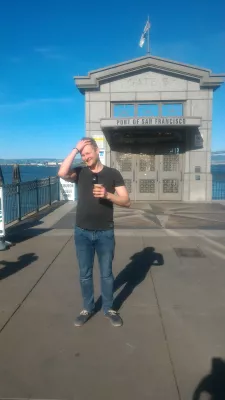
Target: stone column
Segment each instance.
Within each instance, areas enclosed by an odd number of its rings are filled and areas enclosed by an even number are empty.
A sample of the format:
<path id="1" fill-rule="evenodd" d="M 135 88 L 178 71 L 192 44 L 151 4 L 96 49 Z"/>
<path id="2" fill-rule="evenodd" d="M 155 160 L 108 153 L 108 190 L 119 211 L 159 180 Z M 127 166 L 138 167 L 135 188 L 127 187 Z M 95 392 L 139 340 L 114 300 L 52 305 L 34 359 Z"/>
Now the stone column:
<path id="1" fill-rule="evenodd" d="M 183 201 L 211 201 L 212 197 L 212 186 L 211 163 L 211 137 L 212 115 L 212 90 L 204 89 L 199 89 L 199 83 L 192 82 L 188 82 L 188 87 L 186 107 L 186 116 L 197 116 L 202 118 L 202 123 L 198 130 L 202 138 L 202 147 L 195 146 L 195 137 L 193 134 L 191 139 L 187 130 L 186 137 L 187 150 L 184 156 L 184 171 L 183 194 Z"/>

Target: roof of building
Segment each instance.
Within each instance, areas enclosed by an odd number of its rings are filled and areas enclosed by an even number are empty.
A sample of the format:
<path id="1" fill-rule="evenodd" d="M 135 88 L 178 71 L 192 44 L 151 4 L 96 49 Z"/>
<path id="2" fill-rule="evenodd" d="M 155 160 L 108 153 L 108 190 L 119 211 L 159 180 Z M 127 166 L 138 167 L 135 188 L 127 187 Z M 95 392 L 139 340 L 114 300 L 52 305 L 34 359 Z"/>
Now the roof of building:
<path id="1" fill-rule="evenodd" d="M 83 94 L 85 91 L 98 90 L 101 83 L 105 83 L 120 78 L 137 74 L 141 72 L 152 71 L 160 73 L 164 73 L 191 80 L 199 81 L 202 88 L 209 88 L 214 90 L 220 86 L 224 82 L 225 74 L 213 74 L 211 70 L 171 60 L 148 55 L 146 56 L 110 66 L 89 72 L 87 76 L 75 76 L 74 79 L 77 87 Z"/>

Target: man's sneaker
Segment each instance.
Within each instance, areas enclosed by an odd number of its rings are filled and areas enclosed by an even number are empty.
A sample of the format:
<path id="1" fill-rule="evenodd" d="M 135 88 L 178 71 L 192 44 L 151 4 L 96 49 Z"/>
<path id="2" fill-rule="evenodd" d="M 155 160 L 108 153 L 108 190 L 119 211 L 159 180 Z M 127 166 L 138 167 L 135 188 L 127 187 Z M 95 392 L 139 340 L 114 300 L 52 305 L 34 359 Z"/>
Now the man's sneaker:
<path id="1" fill-rule="evenodd" d="M 78 317 L 76 319 L 74 323 L 74 324 L 76 327 L 80 327 L 82 326 L 93 316 L 94 312 L 89 312 L 86 310 L 82 310 Z"/>
<path id="2" fill-rule="evenodd" d="M 105 315 L 105 317 L 109 319 L 111 323 L 114 327 L 119 327 L 123 325 L 123 321 L 122 319 L 118 313 L 119 312 L 117 312 L 113 310 L 108 310 L 108 311 Z"/>

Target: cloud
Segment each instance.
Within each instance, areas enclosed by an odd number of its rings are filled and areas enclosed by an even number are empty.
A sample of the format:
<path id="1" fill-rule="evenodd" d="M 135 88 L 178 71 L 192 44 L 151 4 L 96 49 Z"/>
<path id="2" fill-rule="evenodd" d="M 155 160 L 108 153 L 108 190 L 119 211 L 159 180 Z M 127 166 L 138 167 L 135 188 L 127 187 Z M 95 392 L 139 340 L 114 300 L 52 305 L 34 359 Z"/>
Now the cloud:
<path id="1" fill-rule="evenodd" d="M 48 98 L 28 99 L 20 102 L 14 103 L 7 103 L 1 104 L 0 102 L 0 110 L 5 110 L 18 109 L 40 104 L 40 105 L 58 103 L 62 104 L 63 103 L 69 103 L 74 101 L 74 98 L 72 97 L 67 97 L 63 98 Z"/>
<path id="2" fill-rule="evenodd" d="M 59 60 L 63 60 L 66 58 L 64 54 L 63 55 L 59 48 L 49 46 L 51 47 L 38 47 L 34 49 L 34 52 L 38 54 L 44 58 L 46 59 Z"/>

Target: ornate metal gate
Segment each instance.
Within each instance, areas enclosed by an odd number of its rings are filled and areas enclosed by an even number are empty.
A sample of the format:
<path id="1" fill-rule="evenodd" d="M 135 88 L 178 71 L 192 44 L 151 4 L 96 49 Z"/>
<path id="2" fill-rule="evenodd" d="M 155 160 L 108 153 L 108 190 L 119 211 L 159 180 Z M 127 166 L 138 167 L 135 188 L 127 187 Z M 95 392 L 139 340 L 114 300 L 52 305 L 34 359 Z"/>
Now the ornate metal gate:
<path id="1" fill-rule="evenodd" d="M 114 152 L 112 153 L 113 157 L 112 162 L 113 167 L 120 171 L 124 179 L 126 187 L 129 193 L 131 200 L 135 200 L 135 182 L 134 178 L 135 174 L 135 164 L 134 155 L 130 153 L 126 153 Z"/>
<path id="2" fill-rule="evenodd" d="M 160 156 L 160 170 L 159 177 L 160 175 L 159 186 L 159 200 L 181 200 L 182 196 L 182 156 L 178 153 L 168 153 Z"/>
<path id="3" fill-rule="evenodd" d="M 146 154 L 142 153 L 138 154 L 114 152 L 112 152 L 112 166 L 120 171 L 123 177 L 130 196 L 131 200 L 145 200 L 149 201 L 160 200 L 181 200 L 182 186 L 182 156 L 178 153 L 170 153 L 162 155 Z"/>
<path id="4" fill-rule="evenodd" d="M 136 186 L 135 200 L 158 200 L 158 186 L 157 188 L 158 167 L 157 156 L 148 154 L 139 154 L 135 156 L 136 158 L 135 184 Z"/>

